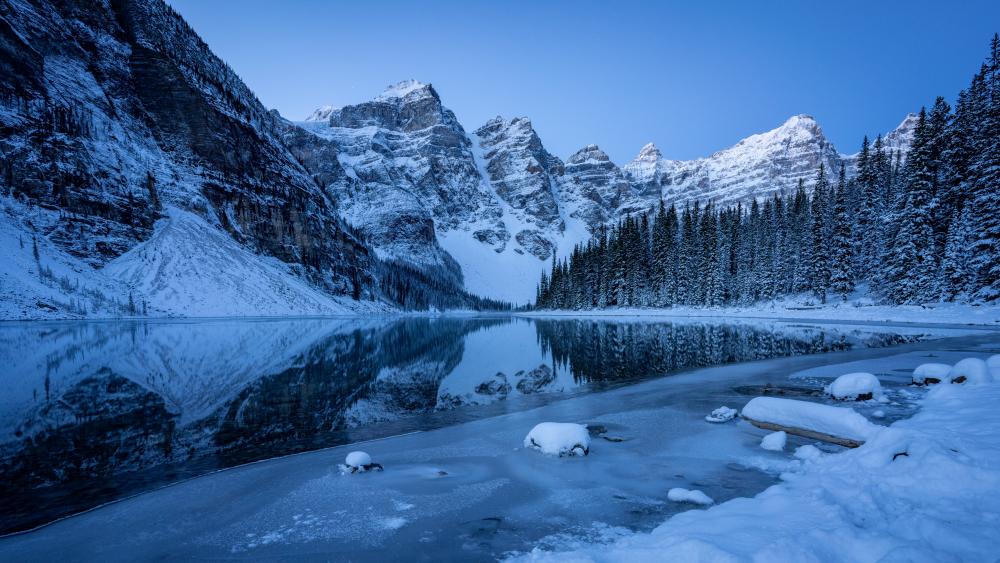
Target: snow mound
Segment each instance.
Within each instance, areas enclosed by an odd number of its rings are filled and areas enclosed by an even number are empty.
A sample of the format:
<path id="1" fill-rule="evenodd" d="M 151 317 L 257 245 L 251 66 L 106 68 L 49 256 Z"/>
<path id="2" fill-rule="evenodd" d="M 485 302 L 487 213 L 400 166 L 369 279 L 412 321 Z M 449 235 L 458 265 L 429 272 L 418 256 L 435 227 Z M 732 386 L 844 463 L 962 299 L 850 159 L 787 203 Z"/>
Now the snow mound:
<path id="1" fill-rule="evenodd" d="M 586 426 L 573 423 L 542 422 L 535 426 L 524 439 L 524 447 L 538 450 L 547 455 L 563 456 L 588 455 L 590 446 L 590 436 Z"/>
<path id="2" fill-rule="evenodd" d="M 794 452 L 794 457 L 801 460 L 810 461 L 818 459 L 822 456 L 822 452 L 815 446 L 808 444 L 798 447 Z"/>
<path id="3" fill-rule="evenodd" d="M 361 451 L 353 451 L 346 455 L 345 464 L 351 467 L 358 468 L 371 464 L 372 460 L 371 456 L 365 452 Z"/>
<path id="4" fill-rule="evenodd" d="M 880 428 L 852 409 L 795 400 L 770 397 L 757 397 L 749 402 L 742 410 L 742 416 L 751 420 L 789 428 L 800 429 L 848 439 L 859 442 L 863 442 L 873 437 Z"/>
<path id="5" fill-rule="evenodd" d="M 701 491 L 699 490 L 691 490 L 677 487 L 679 488 L 673 488 L 668 491 L 668 499 L 675 502 L 686 502 L 701 505 L 709 505 L 714 504 L 714 500 Z"/>
<path id="6" fill-rule="evenodd" d="M 941 381 L 945 381 L 952 368 L 950 365 L 941 363 L 926 363 L 920 365 L 913 371 L 912 382 L 917 385 L 932 384 L 940 383 Z"/>
<path id="7" fill-rule="evenodd" d="M 727 422 L 733 419 L 737 416 L 738 410 L 723 406 L 711 411 L 713 412 L 705 417 L 706 421 L 714 423 L 722 423 Z"/>
<path id="8" fill-rule="evenodd" d="M 988 383 L 993 381 L 988 364 L 984 360 L 977 358 L 965 358 L 954 365 L 948 375 L 949 380 L 953 383 L 962 383 L 979 384 Z"/>
<path id="9" fill-rule="evenodd" d="M 373 462 L 371 457 L 368 453 L 361 451 L 352 451 L 345 457 L 345 463 L 341 467 L 341 472 L 346 474 L 349 473 L 361 473 L 371 471 L 380 471 L 383 469 L 382 465 Z"/>
<path id="10" fill-rule="evenodd" d="M 771 451 L 783 451 L 787 441 L 787 433 L 784 431 L 777 431 L 779 432 L 774 432 L 767 435 L 762 439 L 760 445 L 763 449 Z"/>
<path id="11" fill-rule="evenodd" d="M 1000 380 L 1000 354 L 989 357 L 986 361 L 987 365 L 989 369 L 991 375 L 994 381 Z"/>
<path id="12" fill-rule="evenodd" d="M 870 373 L 864 372 L 858 372 L 841 375 L 825 388 L 825 393 L 839 400 L 866 400 L 877 399 L 883 396 L 882 388 L 877 377 Z"/>

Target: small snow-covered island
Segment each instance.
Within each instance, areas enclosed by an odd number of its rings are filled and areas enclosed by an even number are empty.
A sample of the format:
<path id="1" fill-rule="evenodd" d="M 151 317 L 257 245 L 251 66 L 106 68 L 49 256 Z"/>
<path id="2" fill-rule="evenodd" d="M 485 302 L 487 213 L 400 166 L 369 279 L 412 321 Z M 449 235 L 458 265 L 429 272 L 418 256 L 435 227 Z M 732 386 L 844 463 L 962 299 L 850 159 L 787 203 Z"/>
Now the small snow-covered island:
<path id="1" fill-rule="evenodd" d="M 1000 2 L 838 4 L 653 2 L 351 3 L 164 0 L 0 0 L 0 561 L 179 561 L 996 562 L 1000 556 L 1000 39 Z"/>

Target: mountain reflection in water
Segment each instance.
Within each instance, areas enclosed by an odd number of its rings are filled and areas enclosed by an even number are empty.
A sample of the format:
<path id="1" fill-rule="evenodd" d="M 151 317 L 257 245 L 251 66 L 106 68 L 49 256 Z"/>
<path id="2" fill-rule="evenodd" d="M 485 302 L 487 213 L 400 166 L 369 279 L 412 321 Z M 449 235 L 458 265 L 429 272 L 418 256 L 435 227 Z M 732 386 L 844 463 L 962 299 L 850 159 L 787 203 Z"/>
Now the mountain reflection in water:
<path id="1" fill-rule="evenodd" d="M 537 401 L 696 367 L 847 349 L 856 346 L 889 346 L 921 337 L 861 326 L 794 325 L 778 322 L 678 322 L 577 319 L 533 320 L 504 316 L 471 318 L 313 319 L 13 323 L 0 326 L 0 392 L 0 533 L 25 529 L 117 498 L 224 467 L 334 445 L 456 423 Z"/>

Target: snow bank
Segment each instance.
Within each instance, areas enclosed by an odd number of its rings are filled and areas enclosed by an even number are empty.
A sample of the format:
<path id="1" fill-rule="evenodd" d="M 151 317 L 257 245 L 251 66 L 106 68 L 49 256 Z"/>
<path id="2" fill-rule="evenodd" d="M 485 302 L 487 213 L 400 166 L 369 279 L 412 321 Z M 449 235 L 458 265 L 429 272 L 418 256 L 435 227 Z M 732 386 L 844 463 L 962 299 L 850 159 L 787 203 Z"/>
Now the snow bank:
<path id="1" fill-rule="evenodd" d="M 535 426 L 524 439 L 524 447 L 538 450 L 547 455 L 566 456 L 580 455 L 585 456 L 589 454 L 590 442 L 590 436 L 586 426 L 573 423 L 544 422 Z"/>
<path id="2" fill-rule="evenodd" d="M 714 423 L 722 423 L 727 422 L 733 419 L 737 416 L 738 410 L 723 406 L 711 411 L 713 412 L 705 417 L 706 421 Z"/>
<path id="3" fill-rule="evenodd" d="M 757 397 L 749 402 L 742 410 L 742 416 L 751 420 L 793 429 L 800 429 L 860 442 L 864 442 L 874 436 L 880 428 L 850 408 L 838 407 L 788 399 L 769 397 Z"/>
<path id="4" fill-rule="evenodd" d="M 787 433 L 784 431 L 777 431 L 779 432 L 774 432 L 767 435 L 762 439 L 760 444 L 761 448 L 771 451 L 782 451 L 785 447 L 787 439 Z"/>
<path id="5" fill-rule="evenodd" d="M 675 502 L 686 502 L 701 505 L 709 505 L 714 504 L 714 500 L 701 491 L 699 490 L 690 490 L 683 488 L 673 488 L 668 491 L 668 499 Z"/>
<path id="6" fill-rule="evenodd" d="M 781 477 L 785 480 L 753 498 L 737 498 L 702 511 L 688 511 L 674 516 L 650 533 L 633 534 L 606 545 L 591 545 L 560 554 L 536 550 L 524 558 L 534 560 L 599 561 L 905 561 L 994 561 L 1000 548 L 997 520 L 1000 508 L 1000 440 L 1000 412 L 1000 382 L 973 387 L 944 385 L 933 388 L 923 400 L 922 410 L 911 419 L 896 422 L 858 448 L 793 466 Z"/>
<path id="7" fill-rule="evenodd" d="M 950 365 L 941 363 L 926 363 L 920 365 L 913 371 L 912 382 L 919 385 L 940 383 L 947 380 L 947 377 L 952 368 Z"/>
<path id="8" fill-rule="evenodd" d="M 959 383 L 980 384 L 992 382 L 993 378 L 987 363 L 983 360 L 978 358 L 967 358 L 960 361 L 954 365 L 948 375 L 949 380 L 953 383 Z"/>
<path id="9" fill-rule="evenodd" d="M 877 377 L 871 373 L 863 372 L 843 374 L 838 377 L 824 389 L 825 393 L 839 400 L 863 400 L 878 399 L 883 396 L 881 385 Z"/>
<path id="10" fill-rule="evenodd" d="M 988 367 L 994 380 L 1000 380 L 1000 353 L 989 357 L 986 361 Z"/>

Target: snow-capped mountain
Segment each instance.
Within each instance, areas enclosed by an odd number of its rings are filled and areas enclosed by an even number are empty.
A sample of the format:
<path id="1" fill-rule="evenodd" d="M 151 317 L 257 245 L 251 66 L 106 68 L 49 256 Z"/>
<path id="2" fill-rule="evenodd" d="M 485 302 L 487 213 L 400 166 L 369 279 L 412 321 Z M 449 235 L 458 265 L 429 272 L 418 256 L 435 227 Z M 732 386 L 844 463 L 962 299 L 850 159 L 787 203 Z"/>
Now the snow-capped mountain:
<path id="1" fill-rule="evenodd" d="M 336 200 L 347 222 L 358 227 L 382 259 L 413 265 L 436 276 L 459 280 L 473 293 L 524 303 L 533 297 L 538 277 L 563 239 L 566 228 L 557 188 L 564 167 L 561 162 L 546 151 L 527 119 L 493 119 L 470 136 L 431 85 L 409 80 L 390 86 L 373 100 L 337 109 L 319 108 L 305 122 L 289 123 L 284 136 L 288 146 Z M 336 160 L 345 172 L 344 178 L 325 171 Z"/>
<path id="2" fill-rule="evenodd" d="M 821 163 L 830 171 L 839 169 L 842 162 L 838 152 L 826 138 L 817 122 L 809 115 L 796 115 L 776 129 L 747 137 L 735 145 L 707 157 L 690 161 L 665 160 L 655 146 L 647 145 L 634 160 L 623 168 L 630 179 L 645 198 L 680 204 L 697 200 L 724 205 L 771 196 L 775 194 L 794 190 L 801 179 L 808 183 L 813 181 Z"/>

